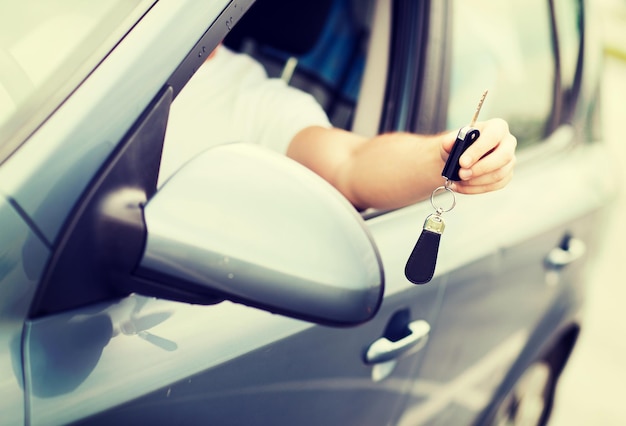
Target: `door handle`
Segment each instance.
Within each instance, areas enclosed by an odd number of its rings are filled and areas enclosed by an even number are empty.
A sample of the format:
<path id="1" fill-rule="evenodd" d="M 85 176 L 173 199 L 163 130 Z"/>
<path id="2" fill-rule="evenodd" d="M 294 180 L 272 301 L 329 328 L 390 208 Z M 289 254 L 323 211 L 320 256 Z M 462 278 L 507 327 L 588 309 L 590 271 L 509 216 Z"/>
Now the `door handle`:
<path id="1" fill-rule="evenodd" d="M 546 266 L 551 269 L 560 269 L 568 265 L 582 257 L 586 251 L 586 244 L 581 240 L 576 238 L 570 237 L 564 245 L 552 249 L 548 254 L 545 259 Z"/>
<path id="2" fill-rule="evenodd" d="M 417 320 L 408 324 L 409 334 L 405 337 L 396 341 L 392 341 L 385 337 L 381 337 L 371 344 L 368 349 L 365 356 L 365 362 L 368 364 L 375 364 L 387 362 L 405 355 L 410 352 L 416 352 L 423 348 L 427 341 L 431 327 L 425 320 Z"/>

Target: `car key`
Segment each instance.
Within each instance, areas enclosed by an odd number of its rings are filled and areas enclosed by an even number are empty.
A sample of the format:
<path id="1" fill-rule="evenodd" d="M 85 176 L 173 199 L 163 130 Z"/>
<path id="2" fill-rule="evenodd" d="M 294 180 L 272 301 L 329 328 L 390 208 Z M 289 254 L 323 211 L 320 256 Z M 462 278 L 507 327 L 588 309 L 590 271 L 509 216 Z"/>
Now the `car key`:
<path id="1" fill-rule="evenodd" d="M 474 127 L 479 114 L 488 91 L 485 91 L 482 96 L 479 102 L 476 110 L 471 122 L 468 126 L 465 126 L 459 130 L 455 143 L 446 162 L 442 172 L 442 176 L 451 181 L 460 181 L 459 173 L 460 167 L 459 160 L 461 156 L 465 151 L 470 146 L 477 140 L 480 135 L 479 130 Z"/>
<path id="2" fill-rule="evenodd" d="M 446 226 L 441 215 L 453 209 L 456 204 L 455 192 L 451 188 L 451 182 L 460 180 L 458 174 L 460 167 L 458 162 L 460 157 L 466 149 L 478 139 L 480 132 L 473 127 L 476 121 L 481 108 L 487 94 L 485 90 L 480 100 L 470 125 L 462 128 L 458 133 L 457 138 L 442 172 L 442 176 L 446 179 L 444 185 L 435 189 L 431 195 L 431 204 L 436 211 L 425 219 L 422 231 L 407 261 L 405 268 L 405 277 L 414 284 L 424 284 L 430 282 L 434 274 L 438 253 L 440 239 Z M 449 208 L 445 209 L 435 202 L 435 196 L 442 190 L 452 195 L 452 202 Z"/>

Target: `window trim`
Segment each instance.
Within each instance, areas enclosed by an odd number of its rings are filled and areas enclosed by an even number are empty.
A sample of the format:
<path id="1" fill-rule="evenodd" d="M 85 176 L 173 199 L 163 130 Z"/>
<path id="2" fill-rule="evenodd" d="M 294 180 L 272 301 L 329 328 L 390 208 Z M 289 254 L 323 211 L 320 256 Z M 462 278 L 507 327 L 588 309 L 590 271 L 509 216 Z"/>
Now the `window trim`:
<path id="1" fill-rule="evenodd" d="M 585 27 L 585 2 L 582 0 L 575 0 L 579 11 L 579 23 L 577 21 L 579 32 L 578 48 L 576 62 L 576 67 L 574 72 L 571 90 L 569 91 L 561 86 L 558 93 L 560 99 L 561 105 L 559 125 L 573 123 L 575 113 L 582 87 L 583 61 L 585 50 L 585 38 L 586 34 Z M 559 60 L 561 62 L 561 51 L 560 46 L 562 37 L 559 31 L 559 21 L 555 4 L 555 0 L 550 1 L 553 17 L 555 43 Z"/>
<path id="2" fill-rule="evenodd" d="M 391 18 L 391 39 L 389 57 L 389 70 L 382 115 L 379 129 L 381 133 L 393 131 L 411 131 L 416 129 L 416 120 L 418 116 L 426 64 L 426 43 L 428 39 L 431 1 L 396 0 L 392 5 Z"/>

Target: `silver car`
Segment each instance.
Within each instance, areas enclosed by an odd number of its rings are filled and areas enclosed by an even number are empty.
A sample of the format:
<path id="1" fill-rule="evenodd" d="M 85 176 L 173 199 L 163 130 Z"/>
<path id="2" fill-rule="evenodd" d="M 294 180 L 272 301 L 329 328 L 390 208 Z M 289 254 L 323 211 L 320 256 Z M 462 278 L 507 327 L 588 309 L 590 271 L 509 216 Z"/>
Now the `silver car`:
<path id="1" fill-rule="evenodd" d="M 601 58 L 588 1 L 514 0 L 510 2 L 453 0 L 433 1 L 137 0 L 88 2 L 59 0 L 17 2 L 2 0 L 0 8 L 0 424 L 392 425 L 545 424 L 551 410 L 556 383 L 579 334 L 588 266 L 596 252 L 596 232 L 615 192 L 614 167 L 598 126 Z M 156 185 L 169 107 L 208 54 L 222 41 L 232 49 L 246 51 L 265 65 L 269 73 L 315 95 L 335 125 L 366 135 L 395 130 L 430 133 L 466 126 L 485 87 L 490 91 L 480 116 L 505 118 L 519 141 L 516 177 L 504 190 L 479 196 L 458 196 L 456 209 L 445 214 L 446 225 L 434 278 L 426 285 L 412 285 L 403 270 L 427 215 L 434 211 L 428 200 L 401 209 L 358 211 L 319 177 L 289 159 L 244 141 L 213 147 L 187 163 L 160 189 Z"/>

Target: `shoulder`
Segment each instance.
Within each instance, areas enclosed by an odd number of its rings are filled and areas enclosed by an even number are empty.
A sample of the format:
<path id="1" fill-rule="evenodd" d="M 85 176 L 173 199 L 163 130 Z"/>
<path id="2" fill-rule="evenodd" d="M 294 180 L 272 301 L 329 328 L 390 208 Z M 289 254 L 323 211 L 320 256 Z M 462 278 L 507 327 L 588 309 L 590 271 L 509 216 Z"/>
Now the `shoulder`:
<path id="1" fill-rule="evenodd" d="M 267 79 L 268 77 L 264 68 L 260 63 L 250 56 L 246 54 L 233 51 L 223 45 L 219 45 L 216 49 L 214 56 L 203 64 L 204 72 L 210 73 L 214 77 L 222 76 L 231 79 L 238 79 L 242 80 L 251 79 Z"/>

